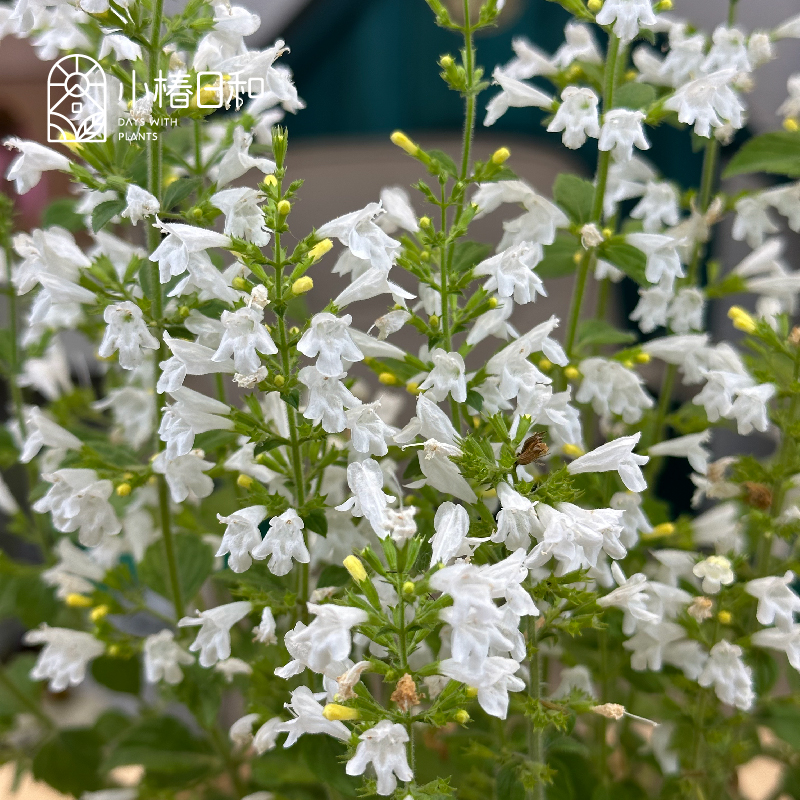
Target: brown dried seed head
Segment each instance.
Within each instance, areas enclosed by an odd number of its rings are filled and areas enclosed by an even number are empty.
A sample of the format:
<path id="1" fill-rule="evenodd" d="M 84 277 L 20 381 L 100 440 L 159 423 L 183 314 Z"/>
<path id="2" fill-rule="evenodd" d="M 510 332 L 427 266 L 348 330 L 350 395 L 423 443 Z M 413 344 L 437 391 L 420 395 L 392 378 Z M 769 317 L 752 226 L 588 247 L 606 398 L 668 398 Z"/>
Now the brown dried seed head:
<path id="1" fill-rule="evenodd" d="M 416 705 L 420 702 L 420 698 L 416 690 L 416 685 L 410 674 L 405 673 L 398 682 L 395 689 L 390 698 L 394 702 L 396 703 L 400 711 L 404 713 L 408 712 L 410 708 Z"/>
<path id="2" fill-rule="evenodd" d="M 773 499 L 772 492 L 769 487 L 761 483 L 751 482 L 748 481 L 743 484 L 746 494 L 746 502 L 750 505 L 761 510 L 765 510 L 771 507 Z"/>
<path id="3" fill-rule="evenodd" d="M 792 345 L 796 346 L 800 345 L 800 326 L 795 326 L 792 330 L 789 335 L 788 340 Z"/>
<path id="4" fill-rule="evenodd" d="M 536 432 L 526 440 L 516 460 L 516 465 L 527 465 L 547 455 L 549 449 L 541 432 Z"/>
<path id="5" fill-rule="evenodd" d="M 618 720 L 624 716 L 626 712 L 625 707 L 619 704 L 609 703 L 594 706 L 589 710 L 606 718 Z"/>
<path id="6" fill-rule="evenodd" d="M 695 598 L 687 609 L 687 613 L 695 619 L 699 623 L 713 616 L 713 601 L 710 597 L 701 596 Z"/>

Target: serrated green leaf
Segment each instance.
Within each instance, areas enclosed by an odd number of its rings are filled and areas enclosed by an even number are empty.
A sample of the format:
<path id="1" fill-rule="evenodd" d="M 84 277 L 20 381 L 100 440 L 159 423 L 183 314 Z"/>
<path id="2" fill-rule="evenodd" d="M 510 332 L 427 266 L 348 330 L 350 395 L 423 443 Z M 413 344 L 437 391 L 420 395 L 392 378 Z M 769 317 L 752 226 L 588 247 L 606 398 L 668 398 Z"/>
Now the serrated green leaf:
<path id="1" fill-rule="evenodd" d="M 737 175 L 756 172 L 763 172 L 800 178 L 800 132 L 778 131 L 756 136 L 745 143 L 731 160 L 722 177 L 731 177 Z"/>
<path id="2" fill-rule="evenodd" d="M 627 243 L 613 241 L 602 244 L 599 256 L 610 262 L 638 284 L 644 286 L 650 285 L 645 276 L 646 264 L 646 255 L 638 249 Z"/>
<path id="3" fill-rule="evenodd" d="M 93 209 L 92 216 L 92 230 L 96 233 L 108 224 L 113 218 L 121 213 L 126 207 L 126 202 L 119 198 L 102 202 Z"/>
<path id="4" fill-rule="evenodd" d="M 582 225 L 590 221 L 595 191 L 594 185 L 589 181 L 568 173 L 558 175 L 553 187 L 553 196 L 555 201 L 565 212 L 575 224 Z"/>
<path id="5" fill-rule="evenodd" d="M 302 516 L 306 528 L 322 536 L 326 536 L 328 531 L 328 521 L 323 509 L 315 508 Z"/>
<path id="6" fill-rule="evenodd" d="M 615 344 L 629 344 L 636 341 L 636 335 L 630 331 L 624 331 L 618 329 L 603 319 L 586 319 L 579 325 L 577 336 L 577 344 L 578 348 Z"/>
<path id="7" fill-rule="evenodd" d="M 169 184 L 165 189 L 161 205 L 162 211 L 169 211 L 193 192 L 202 185 L 202 179 L 195 177 L 181 177 Z"/>

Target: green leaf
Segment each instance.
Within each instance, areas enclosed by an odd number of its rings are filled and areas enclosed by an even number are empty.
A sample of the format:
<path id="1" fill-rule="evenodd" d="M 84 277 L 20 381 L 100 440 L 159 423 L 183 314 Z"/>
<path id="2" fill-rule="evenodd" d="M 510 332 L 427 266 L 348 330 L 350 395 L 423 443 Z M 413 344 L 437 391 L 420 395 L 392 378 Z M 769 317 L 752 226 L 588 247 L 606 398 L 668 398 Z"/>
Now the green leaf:
<path id="1" fill-rule="evenodd" d="M 732 159 L 725 171 L 723 177 L 727 177 L 754 172 L 764 172 L 792 177 L 800 177 L 800 132 L 777 131 L 755 137 L 744 144 Z"/>
<path id="2" fill-rule="evenodd" d="M 604 345 L 617 344 L 629 344 L 636 341 L 636 335 L 629 331 L 621 331 L 603 319 L 586 319 L 580 323 L 577 335 L 577 347 L 582 348 Z"/>
<path id="3" fill-rule="evenodd" d="M 590 221 L 595 191 L 594 185 L 589 181 L 568 173 L 562 173 L 557 177 L 553 187 L 553 195 L 556 203 L 561 207 L 574 223 L 581 225 Z"/>
<path id="4" fill-rule="evenodd" d="M 625 242 L 612 240 L 601 245 L 600 256 L 617 267 L 638 284 L 644 286 L 650 285 L 645 276 L 646 262 L 646 255 L 640 250 Z"/>
<path id="5" fill-rule="evenodd" d="M 460 240 L 455 245 L 452 265 L 455 272 L 460 274 L 465 272 L 475 266 L 488 257 L 492 249 L 491 245 L 467 240 Z"/>
<path id="6" fill-rule="evenodd" d="M 59 226 L 73 232 L 83 229 L 84 225 L 84 221 L 83 217 L 75 212 L 76 199 L 70 198 L 61 198 L 54 201 L 48 205 L 43 214 L 43 227 Z"/>
<path id="7" fill-rule="evenodd" d="M 575 253 L 579 251 L 579 244 L 577 239 L 571 234 L 561 231 L 552 245 L 544 247 L 544 258 L 535 269 L 537 275 L 543 279 L 549 279 L 571 275 L 576 269 Z"/>
<path id="8" fill-rule="evenodd" d="M 454 178 L 458 178 L 458 169 L 452 158 L 446 152 L 436 149 L 425 151 L 429 157 L 434 161 L 439 168 L 440 174 L 448 175 Z"/>
<path id="9" fill-rule="evenodd" d="M 197 177 L 181 177 L 169 184 L 164 193 L 161 205 L 163 211 L 168 211 L 178 204 L 198 188 L 202 185 L 202 179 Z"/>
<path id="10" fill-rule="evenodd" d="M 629 82 L 620 87 L 614 94 L 614 103 L 615 107 L 621 107 L 636 110 L 642 109 L 650 106 L 656 101 L 657 95 L 655 88 L 649 84 L 634 82 Z"/>
<path id="11" fill-rule="evenodd" d="M 140 664 L 136 658 L 124 659 L 101 656 L 93 661 L 91 668 L 92 676 L 101 684 L 114 691 L 138 695 L 140 690 Z"/>
<path id="12" fill-rule="evenodd" d="M 346 568 L 336 565 L 326 565 L 321 572 L 316 587 L 321 588 L 333 586 L 346 586 L 350 581 L 350 576 Z"/>
<path id="13" fill-rule="evenodd" d="M 92 213 L 92 228 L 95 233 L 99 231 L 115 217 L 121 213 L 126 207 L 125 199 L 117 199 L 109 200 L 101 203 L 95 207 Z"/>
<path id="14" fill-rule="evenodd" d="M 322 784 L 329 786 L 337 792 L 347 797 L 355 797 L 360 782 L 347 776 L 340 762 L 347 752 L 345 746 L 329 736 L 307 736 L 300 739 L 298 745 L 302 743 L 301 751 L 309 768 Z"/>
<path id="15" fill-rule="evenodd" d="M 177 534 L 174 538 L 174 546 L 181 591 L 184 601 L 190 602 L 211 572 L 213 567 L 213 554 L 211 548 L 196 536 L 189 534 Z M 143 582 L 152 589 L 168 599 L 172 599 L 172 592 L 167 575 L 167 565 L 164 553 L 164 541 L 157 541 L 149 547 L 142 562 L 139 566 L 139 574 Z"/>
<path id="16" fill-rule="evenodd" d="M 328 531 L 328 521 L 323 509 L 317 508 L 308 512 L 302 517 L 306 528 L 322 536 L 326 536 Z"/>
<path id="17" fill-rule="evenodd" d="M 472 408 L 479 412 L 483 409 L 483 398 L 477 391 L 473 390 L 469 390 L 467 394 L 466 403 Z"/>
<path id="18" fill-rule="evenodd" d="M 99 773 L 102 742 L 98 734 L 91 729 L 73 729 L 60 731 L 56 736 L 45 743 L 34 756 L 32 767 L 34 778 L 48 784 L 58 791 L 78 797 L 84 792 L 101 789 L 102 783 Z"/>

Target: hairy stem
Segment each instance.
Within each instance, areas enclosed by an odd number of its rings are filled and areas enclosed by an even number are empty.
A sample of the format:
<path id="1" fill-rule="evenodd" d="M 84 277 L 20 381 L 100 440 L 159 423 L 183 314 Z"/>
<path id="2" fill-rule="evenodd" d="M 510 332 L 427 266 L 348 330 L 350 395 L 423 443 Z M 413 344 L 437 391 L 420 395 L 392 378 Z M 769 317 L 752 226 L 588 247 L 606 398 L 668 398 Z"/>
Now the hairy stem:
<path id="1" fill-rule="evenodd" d="M 538 703 L 541 699 L 542 694 L 541 667 L 541 657 L 538 645 L 538 631 L 535 617 L 528 616 L 528 643 L 532 650 L 529 659 L 529 696 Z M 534 726 L 532 720 L 527 718 L 527 742 L 529 759 L 544 768 L 546 764 L 544 752 L 544 731 L 540 728 Z M 534 788 L 526 792 L 528 800 L 546 800 L 546 785 L 541 775 Z"/>

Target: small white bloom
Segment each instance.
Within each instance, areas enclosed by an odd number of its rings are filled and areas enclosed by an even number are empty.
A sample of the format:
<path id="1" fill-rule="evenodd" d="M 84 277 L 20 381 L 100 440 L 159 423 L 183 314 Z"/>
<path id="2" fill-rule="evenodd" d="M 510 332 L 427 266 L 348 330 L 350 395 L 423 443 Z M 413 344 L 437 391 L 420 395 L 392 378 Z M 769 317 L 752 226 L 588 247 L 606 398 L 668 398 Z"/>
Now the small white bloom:
<path id="1" fill-rule="evenodd" d="M 477 689 L 477 698 L 480 706 L 488 714 L 503 720 L 507 717 L 509 701 L 508 691 L 520 692 L 525 689 L 525 682 L 514 674 L 519 670 L 520 664 L 513 659 L 496 656 L 490 656 L 484 660 L 462 663 L 451 658 L 441 661 L 439 667 L 440 674 L 458 681 Z"/>
<path id="2" fill-rule="evenodd" d="M 263 322 L 264 310 L 255 305 L 241 307 L 235 311 L 223 311 L 221 316 L 224 332 L 218 348 L 211 360 L 222 363 L 232 356 L 236 371 L 243 374 L 254 374 L 262 364 L 258 354 L 269 355 L 277 354 L 278 350 Z"/>
<path id="3" fill-rule="evenodd" d="M 248 746 L 253 740 L 253 735 L 252 730 L 253 726 L 261 715 L 257 713 L 252 713 L 244 716 L 235 721 L 231 726 L 229 730 L 229 737 L 235 748 L 242 749 Z"/>
<path id="4" fill-rule="evenodd" d="M 350 738 L 350 730 L 340 721 L 329 721 L 323 715 L 323 707 L 318 701 L 327 697 L 327 692 L 313 693 L 307 686 L 301 686 L 291 692 L 291 700 L 286 706 L 294 718 L 281 726 L 280 730 L 287 732 L 288 736 L 284 744 L 285 748 L 291 747 L 301 735 L 308 733 L 313 734 L 325 733 L 345 742 Z"/>
<path id="5" fill-rule="evenodd" d="M 610 151 L 615 161 L 628 161 L 632 158 L 634 146 L 642 150 L 648 150 L 651 146 L 644 133 L 642 124 L 646 116 L 644 112 L 625 109 L 613 109 L 605 113 L 598 146 L 601 151 Z"/>
<path id="6" fill-rule="evenodd" d="M 241 659 L 235 658 L 229 658 L 219 661 L 214 667 L 215 672 L 219 672 L 224 676 L 226 683 L 232 683 L 236 675 L 251 675 L 253 671 L 251 666 L 246 662 Z"/>
<path id="7" fill-rule="evenodd" d="M 505 543 L 506 548 L 513 552 L 520 548 L 527 549 L 530 543 L 530 538 L 538 523 L 535 513 L 533 502 L 516 491 L 508 483 L 502 482 L 497 487 L 497 495 L 501 505 L 501 509 L 497 515 L 497 530 L 492 534 L 491 541 Z"/>
<path id="8" fill-rule="evenodd" d="M 257 158 L 250 156 L 248 152 L 253 140 L 252 134 L 248 134 L 240 124 L 234 130 L 232 144 L 223 157 L 215 171 L 217 187 L 220 188 L 243 175 L 253 168 L 257 168 L 264 174 L 274 173 L 276 166 L 274 162 L 266 158 Z"/>
<path id="9" fill-rule="evenodd" d="M 769 401 L 776 393 L 776 387 L 772 384 L 760 384 L 756 386 L 739 388 L 736 392 L 736 397 L 729 411 L 725 416 L 736 420 L 739 434 L 748 436 L 754 429 L 765 433 L 769 425 L 768 410 L 767 405 Z"/>
<path id="10" fill-rule="evenodd" d="M 371 455 L 384 456 L 388 451 L 388 444 L 399 431 L 394 427 L 387 425 L 376 412 L 381 406 L 380 399 L 371 403 L 363 404 L 347 411 L 347 427 L 350 431 L 352 447 L 356 452 Z"/>
<path id="11" fill-rule="evenodd" d="M 298 343 L 296 350 L 310 358 L 318 357 L 315 365 L 319 373 L 327 377 L 338 377 L 344 370 L 343 359 L 353 363 L 363 360 L 364 355 L 354 343 L 348 329 L 353 319 L 349 314 L 339 318 L 327 311 L 313 315 L 310 325 Z"/>
<path id="12" fill-rule="evenodd" d="M 265 606 L 262 612 L 262 616 L 259 625 L 253 629 L 254 636 L 254 640 L 264 644 L 277 644 L 276 631 L 276 622 L 272 611 L 269 606 Z"/>
<path id="13" fill-rule="evenodd" d="M 260 247 L 264 247 L 269 243 L 271 236 L 266 226 L 264 213 L 259 204 L 265 198 L 262 193 L 254 189 L 246 187 L 238 187 L 217 192 L 210 198 L 209 202 L 222 211 L 225 216 L 224 233 L 229 236 L 246 240 Z"/>
<path id="14" fill-rule="evenodd" d="M 385 512 L 389 503 L 395 502 L 395 497 L 384 493 L 383 488 L 385 478 L 379 464 L 374 460 L 370 458 L 361 461 L 355 461 L 350 463 L 347 468 L 347 483 L 353 493 L 352 497 L 335 508 L 340 511 L 350 511 L 354 517 L 365 517 L 378 537 L 383 539 L 388 535 Z"/>
<path id="15" fill-rule="evenodd" d="M 27 645 L 44 644 L 44 648 L 40 651 L 37 661 L 30 674 L 31 680 L 49 680 L 49 687 L 52 692 L 62 692 L 70 686 L 75 686 L 81 683 L 84 679 L 89 662 L 104 653 L 105 645 L 88 633 L 65 628 L 51 627 L 43 623 L 37 628 L 26 632 L 23 639 Z"/>
<path id="16" fill-rule="evenodd" d="M 306 546 L 303 533 L 304 523 L 295 510 L 290 508 L 279 516 L 272 517 L 269 521 L 269 528 L 263 539 L 251 549 L 251 556 L 259 561 L 271 555 L 268 567 L 273 574 L 280 576 L 287 574 L 292 568 L 292 558 L 299 563 L 309 563 L 310 555 Z"/>
<path id="17" fill-rule="evenodd" d="M 644 391 L 644 381 L 636 372 L 628 369 L 618 362 L 597 357 L 584 360 L 580 364 L 580 371 L 583 378 L 575 399 L 580 403 L 591 403 L 595 412 L 607 419 L 612 413 L 621 416 L 626 423 L 634 423 L 640 421 L 643 411 L 654 406 L 654 400 Z"/>
<path id="18" fill-rule="evenodd" d="M 217 519 L 227 526 L 218 551 L 215 557 L 220 557 L 229 554 L 228 564 L 235 573 L 245 572 L 252 564 L 251 553 L 262 541 L 259 525 L 266 518 L 266 508 L 262 506 L 250 506 L 239 509 L 230 515 L 224 516 L 217 514 Z"/>
<path id="19" fill-rule="evenodd" d="M 230 407 L 217 400 L 183 386 L 170 393 L 175 402 L 171 405 L 164 408 L 161 424 L 159 428 L 159 436 L 166 444 L 166 459 L 171 461 L 190 453 L 194 444 L 195 435 L 212 430 L 229 430 L 234 427 L 233 421 L 225 415 L 230 414 Z"/>
<path id="20" fill-rule="evenodd" d="M 638 492 L 644 491 L 648 487 L 641 471 L 640 467 L 648 462 L 650 458 L 633 453 L 633 449 L 641 437 L 641 432 L 630 436 L 621 437 L 605 444 L 580 457 L 568 465 L 569 474 L 577 474 L 587 472 L 596 472 L 617 471 L 626 487 L 631 491 Z"/>
<path id="21" fill-rule="evenodd" d="M 263 724 L 256 733 L 253 739 L 252 745 L 254 750 L 260 755 L 274 748 L 276 745 L 277 736 L 286 730 L 284 721 L 278 717 L 274 717 Z M 249 797 L 253 800 L 263 800 L 250 794 Z M 262 798 L 265 800 L 271 800 L 272 795 L 268 798 Z M 241 800 L 247 800 L 246 797 Z"/>
<path id="22" fill-rule="evenodd" d="M 584 23 L 571 20 L 564 28 L 565 43 L 560 46 L 553 57 L 553 64 L 559 69 L 564 69 L 568 67 L 576 60 L 585 61 L 592 64 L 603 64 L 603 57 L 592 32 L 592 28 Z"/>
<path id="23" fill-rule="evenodd" d="M 132 301 L 125 301 L 106 307 L 103 317 L 108 325 L 97 353 L 103 358 L 108 358 L 118 349 L 120 366 L 129 370 L 135 369 L 141 365 L 144 357 L 142 349 L 158 349 L 160 343 L 150 332 L 144 320 L 142 310 Z"/>
<path id="24" fill-rule="evenodd" d="M 731 69 L 737 72 L 752 72 L 753 66 L 749 59 L 746 36 L 743 31 L 734 27 L 730 28 L 722 25 L 716 28 L 712 35 L 712 46 L 702 66 L 703 70 L 707 73 L 712 73 L 719 70 Z"/>
<path id="25" fill-rule="evenodd" d="M 43 446 L 59 450 L 73 450 L 80 451 L 83 445 L 80 439 L 44 415 L 37 406 L 30 406 L 25 413 L 25 421 L 27 436 L 23 444 L 20 460 L 23 463 L 29 463 L 40 451 Z M 150 401 L 152 406 L 152 397 Z"/>
<path id="26" fill-rule="evenodd" d="M 732 569 L 731 563 L 725 556 L 715 555 L 709 557 L 695 565 L 693 572 L 695 576 L 703 580 L 702 587 L 704 594 L 717 594 L 723 585 L 731 585 L 735 580 L 735 575 Z"/>
<path id="27" fill-rule="evenodd" d="M 537 294 L 547 296 L 543 283 L 533 270 L 543 257 L 543 251 L 541 245 L 523 242 L 518 245 L 507 249 L 479 263 L 472 271 L 476 276 L 487 275 L 491 277 L 482 285 L 487 292 L 497 291 L 498 297 L 505 298 L 513 297 L 515 303 L 526 304 L 535 300 Z"/>
<path id="28" fill-rule="evenodd" d="M 468 503 L 476 503 L 477 497 L 469 484 L 461 474 L 456 464 L 452 461 L 450 457 L 461 455 L 461 450 L 456 446 L 430 439 L 424 443 L 422 450 L 417 454 L 421 470 L 425 476 L 427 484 L 440 491 L 448 493 Z"/>
<path id="29" fill-rule="evenodd" d="M 534 77 L 554 75 L 557 70 L 550 57 L 543 51 L 534 45 L 528 40 L 522 37 L 515 37 L 511 44 L 516 57 L 502 68 L 505 74 L 520 80 L 526 80 Z"/>
<path id="30" fill-rule="evenodd" d="M 172 500 L 176 503 L 182 503 L 187 500 L 194 502 L 210 495 L 214 488 L 213 479 L 204 473 L 211 469 L 215 464 L 204 459 L 202 450 L 191 450 L 186 454 L 170 460 L 167 456 L 166 451 L 161 451 L 153 462 L 153 472 L 164 475 L 169 488 Z"/>
<path id="31" fill-rule="evenodd" d="M 41 573 L 41 579 L 46 585 L 56 587 L 56 596 L 62 600 L 71 594 L 91 594 L 105 575 L 105 569 L 97 563 L 88 552 L 73 544 L 69 537 L 61 537 L 54 548 L 60 560 L 58 563 Z"/>
<path id="32" fill-rule="evenodd" d="M 637 627 L 636 622 L 655 624 L 661 621 L 661 616 L 649 610 L 646 603 L 650 600 L 648 580 L 644 574 L 638 572 L 627 579 L 618 564 L 614 562 L 611 566 L 611 571 L 618 587 L 596 601 L 602 607 L 615 607 L 625 611 L 625 619 L 623 623 L 623 633 L 630 636 Z"/>
<path id="33" fill-rule="evenodd" d="M 353 757 L 346 764 L 346 773 L 351 776 L 363 774 L 369 763 L 373 764 L 377 779 L 376 793 L 384 796 L 392 794 L 396 788 L 398 779 L 407 782 L 413 780 L 414 775 L 408 763 L 406 749 L 406 743 L 409 737 L 403 725 L 386 720 L 382 720 L 359 736 L 360 742 Z"/>
<path id="34" fill-rule="evenodd" d="M 62 154 L 35 142 L 23 140 L 12 136 L 4 141 L 6 148 L 21 152 L 12 162 L 5 176 L 8 181 L 15 181 L 17 194 L 23 195 L 38 184 L 43 172 L 51 170 L 69 171 L 70 165 L 70 160 Z"/>
<path id="35" fill-rule="evenodd" d="M 686 435 L 652 445 L 647 452 L 652 456 L 666 456 L 687 458 L 692 468 L 700 474 L 705 474 L 708 468 L 709 452 L 704 445 L 707 445 L 711 437 L 711 431 L 707 430 L 700 433 Z"/>
<path id="36" fill-rule="evenodd" d="M 711 650 L 706 665 L 698 679 L 699 686 L 708 687 L 713 685 L 717 696 L 722 702 L 745 711 L 751 707 L 755 698 L 752 685 L 752 671 L 741 659 L 743 649 L 724 640 L 714 645 Z"/>
<path id="37" fill-rule="evenodd" d="M 650 333 L 659 327 L 667 325 L 670 303 L 674 296 L 673 291 L 659 285 L 646 289 L 642 287 L 638 289 L 639 302 L 629 317 L 632 321 L 638 322 L 640 330 L 644 333 Z"/>
<path id="38" fill-rule="evenodd" d="M 760 248 L 767 236 L 779 232 L 779 227 L 769 215 L 769 198 L 763 193 L 752 195 L 745 195 L 736 202 L 736 215 L 732 231 L 733 238 L 738 241 L 746 240 L 749 246 L 753 248 Z"/>
<path id="39" fill-rule="evenodd" d="M 710 137 L 712 127 L 718 128 L 725 124 L 729 124 L 737 130 L 744 125 L 743 115 L 744 107 L 730 84 L 736 76 L 735 70 L 722 70 L 706 76 L 700 77 L 682 85 L 672 97 L 668 98 L 664 104 L 664 108 L 678 112 L 679 121 L 693 126 L 697 135 L 706 138 Z"/>
<path id="40" fill-rule="evenodd" d="M 146 190 L 134 184 L 129 184 L 126 194 L 126 207 L 122 212 L 120 216 L 130 219 L 131 224 L 135 226 L 138 222 L 150 216 L 158 214 L 160 210 L 160 204 L 157 198 Z"/>
<path id="41" fill-rule="evenodd" d="M 228 236 L 209 230 L 184 224 L 155 222 L 155 226 L 167 234 L 153 253 L 149 256 L 150 260 L 159 264 L 160 283 L 168 283 L 172 277 L 182 275 L 189 267 L 191 256 L 198 254 L 211 247 L 230 247 L 230 240 Z"/>
<path id="42" fill-rule="evenodd" d="M 415 234 L 419 229 L 416 214 L 411 204 L 407 191 L 400 186 L 382 188 L 380 195 L 380 201 L 385 213 L 377 219 L 377 223 L 386 233 L 391 234 L 401 228 Z"/>
<path id="43" fill-rule="evenodd" d="M 467 392 L 464 358 L 457 352 L 447 352 L 441 348 L 436 348 L 431 353 L 430 358 L 433 363 L 434 367 L 419 388 L 436 402 L 441 402 L 447 398 L 448 394 L 457 402 L 466 402 Z"/>
<path id="44" fill-rule="evenodd" d="M 674 279 L 683 277 L 684 273 L 676 246 L 676 241 L 670 236 L 658 234 L 634 233 L 626 235 L 627 242 L 643 252 L 647 256 L 646 271 L 646 279 L 653 284 L 660 284 L 663 280 L 670 287 Z"/>
<path id="45" fill-rule="evenodd" d="M 593 91 L 586 87 L 567 86 L 562 93 L 561 97 L 562 103 L 547 128 L 548 132 L 563 132 L 562 140 L 564 145 L 571 149 L 579 149 L 586 141 L 587 137 L 599 138 L 601 134 L 598 107 L 599 99 Z"/>
<path id="46" fill-rule="evenodd" d="M 800 611 L 800 597 L 790 588 L 795 579 L 793 571 L 788 571 L 782 576 L 772 576 L 756 579 L 746 584 L 746 590 L 749 594 L 758 599 L 757 618 L 762 625 L 774 625 L 783 630 L 790 630 L 794 622 L 794 614 Z"/>
<path id="47" fill-rule="evenodd" d="M 174 632 L 168 629 L 164 629 L 159 632 L 146 637 L 143 648 L 145 673 L 146 679 L 149 683 L 158 683 L 162 680 L 171 685 L 175 685 L 181 682 L 183 675 L 180 665 L 188 665 L 194 663 L 194 657 L 185 651 L 174 639 Z"/>
<path id="48" fill-rule="evenodd" d="M 344 408 L 352 409 L 358 407 L 361 403 L 340 380 L 344 375 L 329 377 L 321 374 L 315 366 L 309 366 L 301 369 L 298 375 L 299 381 L 308 388 L 308 401 L 303 416 L 317 424 L 321 424 L 323 429 L 329 433 L 340 433 L 348 426 Z"/>
<path id="49" fill-rule="evenodd" d="M 226 604 L 201 612 L 195 617 L 183 617 L 178 623 L 178 627 L 197 626 L 202 626 L 195 640 L 189 648 L 191 652 L 200 651 L 199 662 L 202 667 L 211 667 L 219 661 L 229 658 L 231 654 L 230 629 L 238 622 L 250 613 L 253 605 L 245 600 Z"/>
<path id="50" fill-rule="evenodd" d="M 500 86 L 502 91 L 488 101 L 484 122 L 484 126 L 491 126 L 510 108 L 535 107 L 550 110 L 553 103 L 553 98 L 534 86 L 508 74 L 500 67 L 496 67 L 493 73 L 493 83 Z"/>
<path id="51" fill-rule="evenodd" d="M 703 318 L 705 307 L 705 295 L 702 290 L 696 287 L 683 287 L 677 291 L 670 303 L 667 316 L 671 329 L 678 334 L 685 334 L 693 330 L 703 330 Z"/>
<path id="52" fill-rule="evenodd" d="M 776 628 L 763 629 L 753 634 L 751 638 L 752 643 L 757 646 L 785 652 L 792 667 L 800 672 L 800 624 L 792 624 L 788 629 Z"/>
<path id="53" fill-rule="evenodd" d="M 679 196 L 675 187 L 671 183 L 648 181 L 643 197 L 631 212 L 631 218 L 643 220 L 643 228 L 646 233 L 656 233 L 664 226 L 676 226 L 679 221 Z"/>
<path id="54" fill-rule="evenodd" d="M 470 525 L 469 514 L 463 506 L 449 502 L 444 502 L 438 507 L 434 519 L 434 527 L 435 533 L 431 540 L 432 553 L 431 560 L 431 569 L 435 564 L 442 563 L 446 564 L 461 554 L 466 540 Z"/>
<path id="55" fill-rule="evenodd" d="M 613 32 L 625 43 L 631 42 L 637 36 L 641 27 L 648 27 L 655 26 L 657 22 L 650 0 L 605 0 L 602 8 L 595 18 L 598 25 L 607 26 L 614 23 Z"/>
<path id="56" fill-rule="evenodd" d="M 390 335 L 398 331 L 410 320 L 412 315 L 407 311 L 402 309 L 398 309 L 387 313 L 375 320 L 374 326 L 378 328 L 378 341 L 383 341 Z"/>

